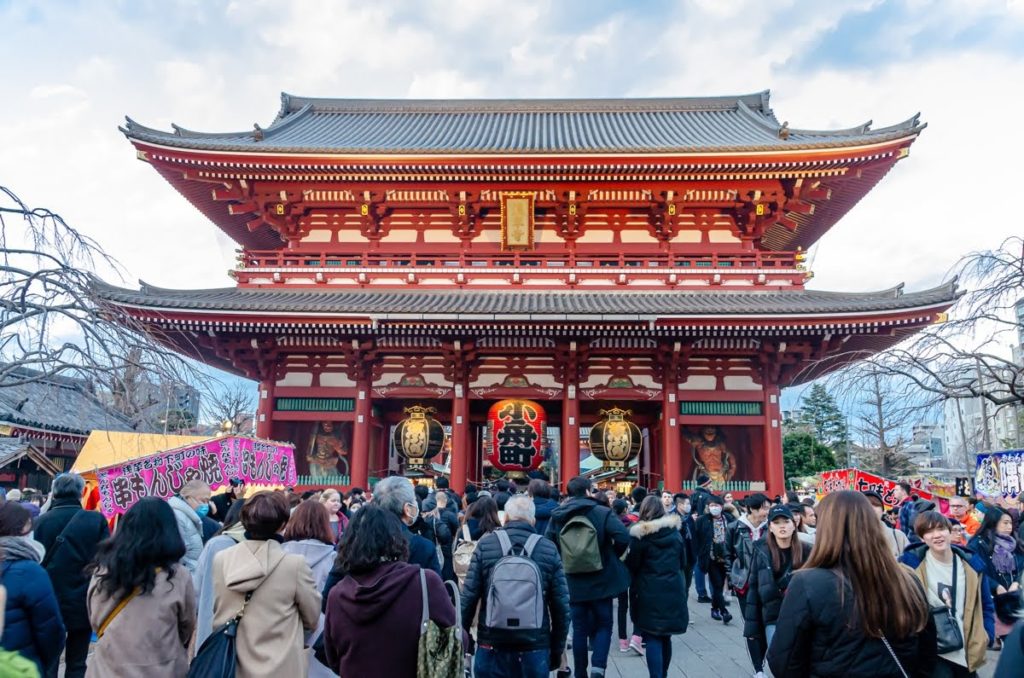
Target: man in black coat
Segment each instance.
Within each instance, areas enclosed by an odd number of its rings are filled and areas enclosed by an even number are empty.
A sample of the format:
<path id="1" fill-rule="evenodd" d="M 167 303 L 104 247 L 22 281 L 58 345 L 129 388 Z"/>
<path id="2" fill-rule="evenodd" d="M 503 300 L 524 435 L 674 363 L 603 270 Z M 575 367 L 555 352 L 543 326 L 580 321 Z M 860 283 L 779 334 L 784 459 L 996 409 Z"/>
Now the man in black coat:
<path id="1" fill-rule="evenodd" d="M 52 503 L 50 509 L 40 517 L 34 532 L 35 539 L 47 549 L 42 564 L 51 579 L 67 631 L 67 638 L 65 654 L 66 678 L 82 678 L 85 674 L 87 657 L 92 631 L 88 617 L 86 601 L 90 575 L 84 570 L 94 558 L 98 544 L 109 536 L 109 529 L 102 513 L 84 510 L 80 502 L 85 484 L 81 476 L 73 474 L 61 474 L 55 478 L 52 488 Z M 56 678 L 59 665 L 57 661 L 46 674 L 50 678 Z"/>
<path id="2" fill-rule="evenodd" d="M 713 485 L 710 477 L 705 474 L 700 474 L 697 478 L 698 488 L 691 494 L 691 508 L 695 521 L 705 513 L 708 498 L 712 496 L 710 489 Z M 712 599 L 708 596 L 707 583 L 707 576 L 698 559 L 694 557 L 694 561 L 692 576 L 698 596 L 697 601 L 701 603 L 711 603 Z"/>
<path id="3" fill-rule="evenodd" d="M 724 587 L 727 580 L 729 520 L 723 512 L 724 501 L 720 497 L 712 495 L 707 501 L 707 513 L 699 517 L 696 522 L 696 538 L 697 558 L 701 571 L 707 573 L 711 590 L 712 618 L 728 624 L 733 616 L 728 612 L 724 598 Z"/>
<path id="4" fill-rule="evenodd" d="M 574 517 L 581 516 L 590 522 L 596 532 L 601 559 L 601 569 L 597 571 L 567 574 L 572 619 L 574 664 L 577 675 L 586 675 L 588 645 L 594 651 L 591 658 L 592 674 L 604 675 L 611 641 L 613 617 L 612 612 L 614 598 L 628 589 L 630 582 L 629 572 L 620 558 L 627 549 L 630 541 L 629 533 L 610 508 L 601 505 L 592 497 L 593 485 L 589 478 L 579 476 L 570 480 L 567 487 L 569 499 L 553 511 L 546 536 L 554 542 L 561 552 L 560 534 L 564 526 Z"/>
<path id="5" fill-rule="evenodd" d="M 560 666 L 568 632 L 570 613 L 568 588 L 558 551 L 552 542 L 536 534 L 534 527 L 536 522 L 534 502 L 527 495 L 514 495 L 506 504 L 506 524 L 504 528 L 488 534 L 481 538 L 474 552 L 464 584 L 461 602 L 463 624 L 468 631 L 471 627 L 479 604 L 479 620 L 475 666 L 477 675 L 546 675 Z M 544 615 L 540 629 L 523 630 L 492 628 L 487 625 L 487 595 L 494 566 L 505 556 L 510 554 L 503 551 L 498 531 L 507 535 L 512 553 L 526 555 L 526 547 L 532 535 L 538 537 L 528 557 L 537 564 L 541 574 Z"/>

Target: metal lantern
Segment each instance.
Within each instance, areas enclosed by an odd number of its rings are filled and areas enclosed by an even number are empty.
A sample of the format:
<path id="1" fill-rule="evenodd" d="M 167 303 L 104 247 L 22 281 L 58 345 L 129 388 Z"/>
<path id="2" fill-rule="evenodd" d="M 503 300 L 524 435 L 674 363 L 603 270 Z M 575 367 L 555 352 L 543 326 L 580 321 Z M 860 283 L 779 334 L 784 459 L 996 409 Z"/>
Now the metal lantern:
<path id="1" fill-rule="evenodd" d="M 638 425 L 626 419 L 632 415 L 632 411 L 614 407 L 608 410 L 600 410 L 599 414 L 605 416 L 590 430 L 590 448 L 593 455 L 604 462 L 606 468 L 625 469 L 628 462 L 638 454 L 642 445 L 642 435 Z"/>
<path id="2" fill-rule="evenodd" d="M 524 472 L 539 468 L 543 460 L 544 441 L 546 433 L 546 414 L 541 406 L 531 400 L 509 399 L 497 402 L 489 410 L 487 420 L 489 447 L 489 461 L 494 468 L 507 472 Z"/>
<path id="3" fill-rule="evenodd" d="M 416 468 L 424 466 L 427 460 L 434 457 L 442 450 L 445 440 L 444 426 L 431 416 L 436 412 L 435 408 L 417 405 L 403 409 L 407 416 L 396 427 L 393 434 L 393 442 L 397 452 L 405 458 L 409 468 Z"/>

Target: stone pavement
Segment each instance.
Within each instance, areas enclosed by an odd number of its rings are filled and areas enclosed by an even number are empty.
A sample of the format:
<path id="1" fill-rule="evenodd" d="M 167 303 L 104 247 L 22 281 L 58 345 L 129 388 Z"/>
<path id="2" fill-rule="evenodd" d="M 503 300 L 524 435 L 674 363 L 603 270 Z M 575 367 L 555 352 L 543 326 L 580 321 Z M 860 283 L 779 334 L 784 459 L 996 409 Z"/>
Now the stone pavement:
<path id="1" fill-rule="evenodd" d="M 692 589 L 689 604 L 690 618 L 693 623 L 687 633 L 673 637 L 673 653 L 669 678 L 750 678 L 753 673 L 744 642 L 738 602 L 734 598 L 728 600 L 735 619 L 727 626 L 710 618 L 710 605 L 697 603 L 696 594 Z M 626 654 L 619 653 L 617 631 L 615 627 L 606 678 L 647 678 L 646 659 L 631 652 Z M 978 672 L 979 678 L 989 678 L 993 676 L 1000 653 L 989 651 L 987 664 Z"/>

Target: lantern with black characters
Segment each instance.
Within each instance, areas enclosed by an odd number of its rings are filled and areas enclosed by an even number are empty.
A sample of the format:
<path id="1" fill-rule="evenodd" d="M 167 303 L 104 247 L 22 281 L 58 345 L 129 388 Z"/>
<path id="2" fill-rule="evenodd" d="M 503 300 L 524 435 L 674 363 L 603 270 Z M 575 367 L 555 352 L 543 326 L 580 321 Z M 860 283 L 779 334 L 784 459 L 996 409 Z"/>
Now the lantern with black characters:
<path id="1" fill-rule="evenodd" d="M 627 418 L 632 416 L 632 411 L 614 407 L 608 410 L 600 410 L 599 414 L 604 417 L 592 427 L 590 433 L 590 448 L 593 455 L 602 461 L 607 468 L 624 469 L 630 460 L 638 454 L 642 445 L 642 435 L 638 426 Z"/>
<path id="2" fill-rule="evenodd" d="M 436 412 L 435 408 L 416 405 L 404 409 L 404 413 L 408 415 L 396 427 L 393 434 L 393 443 L 398 453 L 404 457 L 408 468 L 419 468 L 425 465 L 427 460 L 434 457 L 442 450 L 445 440 L 444 426 L 431 416 Z"/>
<path id="3" fill-rule="evenodd" d="M 487 419 L 489 448 L 489 461 L 493 467 L 503 472 L 525 472 L 538 468 L 543 461 L 544 441 L 546 433 L 546 414 L 541 406 L 532 401 L 519 399 L 510 399 L 497 402 L 490 408 Z"/>

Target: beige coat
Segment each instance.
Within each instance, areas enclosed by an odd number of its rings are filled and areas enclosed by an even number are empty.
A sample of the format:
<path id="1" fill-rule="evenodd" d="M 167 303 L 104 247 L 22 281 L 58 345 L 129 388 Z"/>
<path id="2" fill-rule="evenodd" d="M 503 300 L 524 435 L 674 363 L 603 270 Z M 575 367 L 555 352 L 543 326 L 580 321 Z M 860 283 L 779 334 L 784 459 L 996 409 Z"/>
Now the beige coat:
<path id="1" fill-rule="evenodd" d="M 186 647 L 193 634 L 196 612 L 194 591 L 191 576 L 185 566 L 177 565 L 169 581 L 165 570 L 157 573 L 155 586 L 152 592 L 135 596 L 110 622 L 103 637 L 99 640 L 88 662 L 86 678 L 181 678 L 187 674 L 189 662 Z M 123 597 L 111 598 L 97 589 L 97 577 L 93 576 L 88 589 L 87 603 L 89 620 L 93 630 L 97 631 Z"/>
<path id="2" fill-rule="evenodd" d="M 307 671 L 304 643 L 304 630 L 313 630 L 319 622 L 321 596 L 315 587 L 312 573 L 303 556 L 285 553 L 278 542 L 249 540 L 216 554 L 214 561 L 214 629 L 226 623 L 242 609 L 246 592 L 254 591 L 238 627 L 236 646 L 238 659 L 237 678 L 285 678 L 305 676 Z"/>
<path id="3" fill-rule="evenodd" d="M 963 632 L 965 644 L 965 653 L 969 671 L 973 673 L 986 663 L 987 659 L 988 635 L 984 625 L 984 616 L 981 587 L 986 584 L 981 575 L 965 560 L 961 558 L 959 562 L 965 574 L 965 603 L 963 613 Z M 928 585 L 926 570 L 926 564 L 923 557 L 915 572 L 927 591 Z M 954 557 L 961 557 L 955 554 Z"/>

